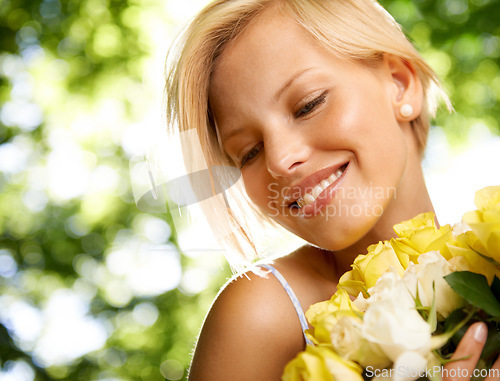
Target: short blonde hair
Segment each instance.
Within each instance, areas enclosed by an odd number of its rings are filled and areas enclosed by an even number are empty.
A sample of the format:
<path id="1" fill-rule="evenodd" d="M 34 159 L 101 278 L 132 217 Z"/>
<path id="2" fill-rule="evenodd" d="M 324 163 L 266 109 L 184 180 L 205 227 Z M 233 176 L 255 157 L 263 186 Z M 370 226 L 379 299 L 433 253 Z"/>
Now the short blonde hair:
<path id="1" fill-rule="evenodd" d="M 381 59 L 383 54 L 391 54 L 399 57 L 411 64 L 421 81 L 424 94 L 424 107 L 422 113 L 411 123 L 420 152 L 424 151 L 430 124 L 429 118 L 434 115 L 439 101 L 443 100 L 450 108 L 448 98 L 443 90 L 435 73 L 422 58 L 406 37 L 397 23 L 378 2 L 371 0 L 216 0 L 204 8 L 187 28 L 178 43 L 180 48 L 171 60 L 172 64 L 167 73 L 166 86 L 166 102 L 167 122 L 170 127 L 176 125 L 180 132 L 195 128 L 203 150 L 203 154 L 209 166 L 226 165 L 230 163 L 219 142 L 215 125 L 209 103 L 209 90 L 211 75 L 219 57 L 229 43 L 234 40 L 261 14 L 273 5 L 284 15 L 294 19 L 309 34 L 333 54 L 339 57 L 370 64 Z M 250 239 L 246 232 L 246 240 Z"/>

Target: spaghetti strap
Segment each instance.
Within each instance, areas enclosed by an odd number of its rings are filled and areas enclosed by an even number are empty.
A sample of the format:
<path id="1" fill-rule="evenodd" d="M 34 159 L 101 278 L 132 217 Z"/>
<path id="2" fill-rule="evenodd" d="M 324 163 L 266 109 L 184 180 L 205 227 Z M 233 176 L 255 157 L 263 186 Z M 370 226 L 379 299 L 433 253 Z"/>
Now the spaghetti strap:
<path id="1" fill-rule="evenodd" d="M 259 264 L 259 266 L 264 268 L 270 271 L 277 279 L 281 284 L 287 293 L 295 309 L 299 319 L 302 329 L 303 334 L 306 344 L 313 345 L 312 341 L 306 336 L 305 332 L 309 327 L 303 310 L 298 299 L 295 294 L 291 287 L 286 280 L 282 275 L 276 268 L 271 265 L 267 264 Z"/>

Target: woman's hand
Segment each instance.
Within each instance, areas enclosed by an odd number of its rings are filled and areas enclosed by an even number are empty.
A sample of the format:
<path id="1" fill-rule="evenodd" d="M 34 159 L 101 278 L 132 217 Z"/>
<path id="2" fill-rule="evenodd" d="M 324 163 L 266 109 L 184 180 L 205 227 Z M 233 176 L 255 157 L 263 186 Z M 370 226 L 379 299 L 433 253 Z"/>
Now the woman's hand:
<path id="1" fill-rule="evenodd" d="M 467 381 L 471 380 L 473 374 L 487 338 L 488 332 L 486 324 L 482 323 L 474 323 L 467 331 L 458 346 L 452 358 L 455 359 L 465 358 L 466 359 L 449 362 L 444 368 L 443 373 L 443 381 Z M 495 362 L 488 376 L 483 381 L 500 381 L 500 356 Z"/>

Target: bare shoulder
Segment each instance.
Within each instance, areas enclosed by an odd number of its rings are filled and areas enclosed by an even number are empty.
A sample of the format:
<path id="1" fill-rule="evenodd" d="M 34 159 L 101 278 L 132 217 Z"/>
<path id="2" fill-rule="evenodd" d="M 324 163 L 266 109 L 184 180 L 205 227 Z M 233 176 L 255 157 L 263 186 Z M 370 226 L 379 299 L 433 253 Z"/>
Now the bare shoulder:
<path id="1" fill-rule="evenodd" d="M 190 372 L 190 380 L 279 380 L 286 363 L 305 347 L 300 323 L 294 308 L 287 294 L 276 278 L 270 274 L 265 278 L 251 272 L 247 273 L 228 282 L 219 294 L 205 320 L 197 345 Z"/>

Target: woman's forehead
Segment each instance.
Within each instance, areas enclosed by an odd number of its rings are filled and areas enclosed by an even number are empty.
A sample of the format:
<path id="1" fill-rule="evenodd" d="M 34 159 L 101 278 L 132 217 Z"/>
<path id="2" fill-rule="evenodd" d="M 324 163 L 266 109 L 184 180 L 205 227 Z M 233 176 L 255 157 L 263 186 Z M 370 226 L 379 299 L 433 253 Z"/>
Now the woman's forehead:
<path id="1" fill-rule="evenodd" d="M 228 57 L 233 57 L 237 55 L 251 51 L 254 53 L 269 53 L 268 48 L 273 46 L 277 40 L 280 46 L 284 46 L 291 38 L 306 34 L 296 21 L 277 12 L 266 11 L 265 13 L 260 15 L 249 24 L 238 36 L 228 43 L 217 59 L 215 65 L 215 71 L 223 63 L 228 61 Z M 258 54 L 255 59 L 259 58 Z"/>
<path id="2" fill-rule="evenodd" d="M 304 70 L 314 65 L 321 56 L 331 56 L 331 54 L 304 30 L 295 20 L 276 12 L 265 15 L 261 15 L 253 22 L 233 41 L 226 47 L 218 58 L 211 76 L 211 97 L 216 92 L 227 90 L 233 91 L 246 82 L 256 83 L 263 80 L 270 85 L 276 81 L 281 82 L 293 72 Z"/>

